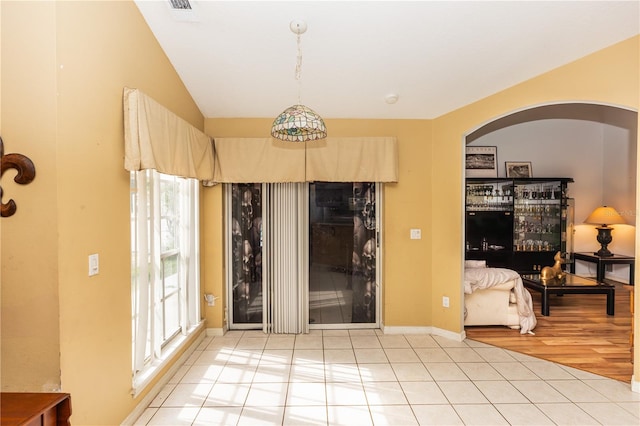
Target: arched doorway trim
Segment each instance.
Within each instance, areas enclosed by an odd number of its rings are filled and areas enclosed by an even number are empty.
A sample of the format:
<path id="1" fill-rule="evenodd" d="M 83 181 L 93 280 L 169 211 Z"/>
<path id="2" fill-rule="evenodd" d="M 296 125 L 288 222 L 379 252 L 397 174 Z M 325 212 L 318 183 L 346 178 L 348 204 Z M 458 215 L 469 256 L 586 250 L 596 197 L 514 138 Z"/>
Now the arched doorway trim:
<path id="1" fill-rule="evenodd" d="M 600 102 L 570 101 L 562 101 L 560 102 L 552 102 L 526 106 L 492 118 L 476 126 L 464 134 L 463 139 L 464 144 L 471 142 L 470 137 L 474 139 L 495 130 L 515 124 L 533 120 L 537 120 L 547 118 L 575 118 L 590 119 L 594 121 L 602 121 L 596 118 L 599 113 L 610 111 L 626 111 L 637 114 L 637 110 L 626 106 Z"/>

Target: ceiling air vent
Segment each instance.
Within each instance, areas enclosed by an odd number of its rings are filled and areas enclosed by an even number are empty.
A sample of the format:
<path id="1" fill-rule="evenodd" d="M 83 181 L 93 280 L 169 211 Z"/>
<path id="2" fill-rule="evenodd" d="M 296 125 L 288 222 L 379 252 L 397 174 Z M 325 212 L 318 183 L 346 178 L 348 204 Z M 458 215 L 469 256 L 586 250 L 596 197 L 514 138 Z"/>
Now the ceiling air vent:
<path id="1" fill-rule="evenodd" d="M 169 0 L 172 9 L 179 10 L 191 10 L 192 8 L 190 3 L 189 0 Z"/>
<path id="2" fill-rule="evenodd" d="M 197 1 L 192 4 L 189 0 L 169 0 L 164 4 L 168 5 L 169 12 L 174 21 L 181 22 L 198 22 L 200 21 Z"/>

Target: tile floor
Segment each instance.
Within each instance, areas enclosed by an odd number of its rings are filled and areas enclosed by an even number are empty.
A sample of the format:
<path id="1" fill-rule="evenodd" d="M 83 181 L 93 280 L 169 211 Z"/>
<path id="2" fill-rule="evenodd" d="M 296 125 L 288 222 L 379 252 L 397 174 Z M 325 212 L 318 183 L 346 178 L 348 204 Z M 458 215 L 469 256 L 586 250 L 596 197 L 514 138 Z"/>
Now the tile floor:
<path id="1" fill-rule="evenodd" d="M 139 418 L 136 425 L 462 425 L 640 425 L 640 393 L 633 393 L 628 384 L 469 340 L 458 342 L 431 335 L 385 335 L 379 330 L 314 330 L 308 335 L 266 335 L 257 331 L 232 331 L 221 337 L 207 337 Z"/>

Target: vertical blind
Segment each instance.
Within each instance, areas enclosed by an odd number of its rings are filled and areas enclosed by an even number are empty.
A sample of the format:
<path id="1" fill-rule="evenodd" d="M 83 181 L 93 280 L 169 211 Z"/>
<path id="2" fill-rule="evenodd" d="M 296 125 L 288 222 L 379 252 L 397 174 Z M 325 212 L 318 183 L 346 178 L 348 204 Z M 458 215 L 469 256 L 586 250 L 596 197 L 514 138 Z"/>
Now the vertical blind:
<path id="1" fill-rule="evenodd" d="M 264 258 L 270 260 L 263 263 L 264 271 L 263 295 L 265 295 L 265 314 L 263 330 L 268 333 L 308 333 L 308 269 L 308 243 L 306 239 L 308 224 L 308 198 L 307 183 L 280 183 L 267 185 L 266 197 L 267 205 L 264 214 L 266 223 Z"/>

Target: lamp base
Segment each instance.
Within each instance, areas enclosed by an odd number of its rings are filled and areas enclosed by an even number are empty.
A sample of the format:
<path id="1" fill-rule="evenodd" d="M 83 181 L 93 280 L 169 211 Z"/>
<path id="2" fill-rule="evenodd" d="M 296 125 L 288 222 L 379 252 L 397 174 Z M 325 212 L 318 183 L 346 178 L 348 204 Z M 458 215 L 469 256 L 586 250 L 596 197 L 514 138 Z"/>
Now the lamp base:
<path id="1" fill-rule="evenodd" d="M 597 240 L 601 245 L 601 249 L 593 254 L 602 257 L 610 257 L 614 255 L 607 247 L 609 243 L 611 243 L 612 239 L 611 232 L 614 229 L 606 226 L 597 227 L 598 232 L 597 236 Z"/>

